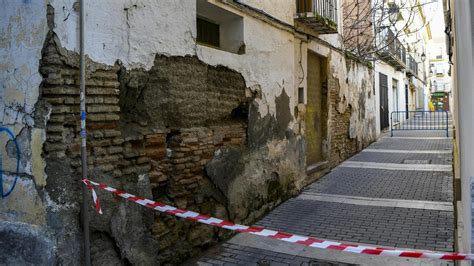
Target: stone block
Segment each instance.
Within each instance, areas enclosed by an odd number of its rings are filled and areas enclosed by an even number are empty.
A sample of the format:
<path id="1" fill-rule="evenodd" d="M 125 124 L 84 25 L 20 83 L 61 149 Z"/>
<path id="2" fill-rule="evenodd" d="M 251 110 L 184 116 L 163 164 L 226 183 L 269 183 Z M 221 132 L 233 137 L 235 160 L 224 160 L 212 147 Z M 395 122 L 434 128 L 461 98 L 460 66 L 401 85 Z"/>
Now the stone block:
<path id="1" fill-rule="evenodd" d="M 123 148 L 120 146 L 114 146 L 107 148 L 107 153 L 112 154 L 122 153 L 123 152 Z"/>
<path id="2" fill-rule="evenodd" d="M 147 135 L 146 138 L 146 143 L 151 145 L 152 144 L 164 144 L 166 140 L 166 136 L 163 134 L 155 134 L 151 135 Z"/>
<path id="3" fill-rule="evenodd" d="M 92 113 L 107 113 L 120 112 L 120 107 L 115 105 L 107 105 L 101 104 L 103 105 L 91 105 L 87 106 L 87 112 Z"/>
<path id="4" fill-rule="evenodd" d="M 106 129 L 104 130 L 103 130 L 105 138 L 106 137 L 117 137 L 121 136 L 121 132 L 119 130 L 111 129 Z"/>
<path id="5" fill-rule="evenodd" d="M 146 157 L 140 157 L 136 159 L 136 164 L 144 164 L 150 162 L 151 160 L 150 158 L 145 156 Z"/>
<path id="6" fill-rule="evenodd" d="M 114 138 L 112 141 L 113 144 L 116 145 L 121 145 L 124 141 L 124 139 L 122 138 Z"/>
<path id="7" fill-rule="evenodd" d="M 119 102 L 119 98 L 115 97 L 103 97 L 102 100 L 103 98 L 103 103 L 108 104 L 118 104 Z"/>
<path id="8" fill-rule="evenodd" d="M 120 93 L 120 91 L 118 89 L 104 88 L 89 87 L 88 89 L 87 87 L 86 94 L 89 95 L 119 95 Z"/>
<path id="9" fill-rule="evenodd" d="M 61 143 L 50 143 L 46 142 L 44 146 L 44 150 L 47 152 L 58 151 L 65 150 L 65 145 Z"/>
<path id="10" fill-rule="evenodd" d="M 8 265 L 56 265 L 56 246 L 54 245 L 55 241 L 47 234 L 45 229 L 37 226 L 21 223 L 17 223 L 4 221 L 0 221 L 0 263 Z"/>
<path id="11" fill-rule="evenodd" d="M 52 109 L 52 114 L 57 114 L 70 113 L 72 112 L 72 108 L 70 106 L 62 105 L 55 105 Z"/>
<path id="12" fill-rule="evenodd" d="M 44 95 L 79 95 L 79 88 L 67 87 L 44 87 L 42 91 Z"/>

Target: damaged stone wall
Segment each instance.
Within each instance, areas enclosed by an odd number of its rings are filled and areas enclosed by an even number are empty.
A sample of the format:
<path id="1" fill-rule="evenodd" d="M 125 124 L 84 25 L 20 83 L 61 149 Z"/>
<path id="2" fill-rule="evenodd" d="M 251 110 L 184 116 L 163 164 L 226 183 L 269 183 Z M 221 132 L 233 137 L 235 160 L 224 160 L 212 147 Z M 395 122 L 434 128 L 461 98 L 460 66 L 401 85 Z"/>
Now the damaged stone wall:
<path id="1" fill-rule="evenodd" d="M 53 264 L 55 255 L 55 243 L 51 240 L 52 233 L 47 226 L 46 201 L 43 193 L 47 178 L 44 173 L 44 161 L 41 156 L 43 143 L 45 138 L 44 126 L 35 119 L 38 107 L 36 105 L 42 78 L 38 72 L 39 62 L 47 28 L 46 10 L 44 1 L 14 1 L 5 4 L 1 11 L 0 22 L 0 129 L 0 172 L 2 176 L 3 193 L 12 192 L 8 196 L 0 197 L 0 264 Z M 12 138 L 4 130 L 9 130 L 17 140 L 18 151 Z M 19 166 L 18 176 L 16 169 L 17 162 Z M 18 153 L 21 161 L 16 162 Z M 14 179 L 18 179 L 13 189 Z"/>
<path id="2" fill-rule="evenodd" d="M 297 104 L 297 84 L 304 69 L 299 63 L 294 51 L 302 48 L 292 33 L 279 30 L 253 17 L 245 17 L 246 54 L 232 54 L 195 44 L 195 6 L 181 1 L 168 1 L 165 9 L 156 1 L 148 0 L 135 4 L 128 0 L 105 0 L 88 3 L 87 38 L 87 93 L 88 165 L 91 178 L 138 195 L 210 215 L 243 223 L 251 223 L 276 206 L 296 193 L 308 182 L 304 155 L 305 145 L 303 125 L 304 108 Z M 40 225 L 21 231 L 17 225 L 0 227 L 0 233 L 23 232 L 33 235 L 46 247 L 52 247 L 53 253 L 44 259 L 64 264 L 80 264 L 82 256 L 82 236 L 80 220 L 80 194 L 79 79 L 77 45 L 77 9 L 72 1 L 51 0 L 51 6 L 42 5 L 42 36 L 32 70 L 37 76 L 30 86 L 10 97 L 20 103 L 28 96 L 28 116 L 8 114 L 9 119 L 15 116 L 15 133 L 24 143 L 24 152 L 29 155 L 22 163 L 25 171 L 22 175 L 22 187 L 6 205 L 0 219 Z M 90 202 L 92 254 L 94 264 L 135 264 L 178 263 L 220 240 L 229 237 L 229 232 L 160 214 L 99 191 L 105 214 L 96 215 Z M 348 63 L 337 53 L 330 55 L 330 79 L 329 136 L 332 166 L 351 155 L 372 141 L 371 124 L 370 71 L 355 63 Z M 110 17 L 117 18 L 117 22 L 110 23 Z M 26 206 L 23 213 L 17 211 Z"/>
<path id="3" fill-rule="evenodd" d="M 253 106 L 253 95 L 246 87 L 244 79 L 239 73 L 222 66 L 212 67 L 193 57 L 175 57 L 157 56 L 151 70 L 138 69 L 128 70 L 121 65 L 108 66 L 88 61 L 87 88 L 88 165 L 91 178 L 118 188 L 160 201 L 217 217 L 239 221 L 252 222 L 297 191 L 294 184 L 299 171 L 294 162 L 298 154 L 287 147 L 297 145 L 296 137 L 286 130 L 292 118 L 289 108 L 289 97 L 283 92 L 276 104 L 280 110 L 275 117 L 268 115 L 262 118 Z M 46 127 L 47 136 L 44 149 L 48 182 L 46 190 L 55 206 L 62 207 L 49 210 L 50 221 L 49 226 L 62 237 L 58 239 L 58 252 L 61 262 L 68 263 L 81 260 L 76 251 L 80 249 L 81 237 L 78 205 L 71 205 L 80 201 L 80 157 L 78 77 L 78 55 L 63 49 L 54 33 L 50 32 L 43 53 L 40 70 L 44 78 L 41 91 L 40 104 L 51 111 Z M 198 253 L 201 249 L 229 236 L 228 232 L 153 212 L 100 193 L 105 215 L 97 216 L 91 211 L 92 254 L 94 262 L 115 261 L 125 263 L 179 262 Z"/>
<path id="4" fill-rule="evenodd" d="M 301 53 L 301 64 L 305 74 L 307 70 L 307 62 L 305 59 L 310 51 L 317 54 L 325 59 L 323 65 L 327 72 L 328 107 L 327 157 L 328 161 L 314 173 L 310 172 L 309 176 L 304 180 L 303 186 L 313 181 L 346 159 L 354 155 L 366 147 L 376 139 L 376 97 L 374 97 L 374 89 L 373 85 L 374 81 L 374 71 L 366 64 L 355 60 L 338 51 L 325 46 L 319 45 L 318 42 L 305 42 L 301 41 L 300 51 L 296 51 Z M 298 117 L 304 117 L 305 107 L 298 104 Z M 307 78 L 304 74 L 301 82 L 301 86 L 308 90 L 307 83 Z"/>
<path id="5" fill-rule="evenodd" d="M 376 129 L 375 124 L 376 116 L 375 99 L 373 91 L 373 70 L 365 64 L 335 52 L 330 53 L 330 77 L 328 78 L 330 109 L 329 115 L 330 131 L 330 163 L 333 168 L 336 165 L 360 151 L 374 141 L 376 137 Z"/>

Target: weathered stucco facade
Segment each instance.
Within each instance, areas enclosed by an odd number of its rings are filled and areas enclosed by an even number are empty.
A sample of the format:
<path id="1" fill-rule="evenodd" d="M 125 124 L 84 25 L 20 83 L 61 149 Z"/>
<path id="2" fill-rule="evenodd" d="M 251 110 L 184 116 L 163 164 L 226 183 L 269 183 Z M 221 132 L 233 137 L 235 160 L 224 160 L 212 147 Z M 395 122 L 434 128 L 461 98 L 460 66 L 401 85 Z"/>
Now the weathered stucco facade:
<path id="1" fill-rule="evenodd" d="M 243 18 L 245 53 L 232 53 L 196 44 L 196 1 L 195 0 L 88 1 L 86 12 L 88 163 L 90 178 L 139 195 L 203 213 L 244 223 L 251 223 L 349 156 L 353 155 L 375 139 L 376 127 L 376 107 L 373 92 L 373 70 L 344 56 L 337 34 L 321 38 L 300 33 L 293 27 L 294 1 L 283 1 L 281 9 L 264 1 L 247 1 L 243 4 L 227 1 L 208 1 L 213 5 Z M 19 144 L 21 155 L 19 181 L 11 194 L 0 201 L 0 238 L 22 239 L 1 247 L 11 251 L 24 248 L 33 243 L 43 243 L 30 248 L 32 256 L 5 257 L 6 252 L 0 252 L 0 261 L 32 262 L 40 252 L 44 263 L 80 264 L 82 241 L 80 218 L 80 175 L 79 102 L 78 9 L 76 1 L 20 1 L 2 10 L 1 73 L 1 126 L 12 130 Z M 90 208 L 91 244 L 93 263 L 107 262 L 141 264 L 153 264 L 158 261 L 177 263 L 230 235 L 226 232 L 150 211 L 99 192 L 104 211 L 104 215 L 98 215 Z M 307 98 L 308 52 L 320 56 L 325 75 L 326 114 L 323 152 L 326 160 L 311 172 L 306 161 L 307 143 L 305 117 Z M 4 187 L 8 188 L 15 176 L 15 151 L 7 135 L 2 135 L 2 154 Z"/>

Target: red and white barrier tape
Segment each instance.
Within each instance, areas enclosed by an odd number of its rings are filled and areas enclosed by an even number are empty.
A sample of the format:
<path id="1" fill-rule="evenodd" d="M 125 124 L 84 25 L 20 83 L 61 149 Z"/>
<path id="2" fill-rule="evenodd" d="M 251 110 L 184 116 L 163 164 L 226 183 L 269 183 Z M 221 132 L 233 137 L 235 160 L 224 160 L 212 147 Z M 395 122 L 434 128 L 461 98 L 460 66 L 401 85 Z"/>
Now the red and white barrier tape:
<path id="1" fill-rule="evenodd" d="M 299 244 L 316 248 L 337 250 L 354 253 L 395 257 L 424 258 L 430 259 L 453 260 L 474 260 L 474 254 L 452 253 L 412 251 L 401 250 L 342 243 L 333 241 L 323 240 L 311 237 L 297 235 L 280 232 L 252 226 L 239 225 L 232 222 L 200 214 L 195 212 L 177 208 L 172 206 L 157 202 L 127 193 L 108 186 L 91 181 L 87 179 L 82 179 L 86 186 L 91 190 L 96 210 L 100 213 L 102 213 L 101 207 L 93 186 L 95 186 L 110 192 L 125 199 L 155 210 L 202 223 L 239 232 L 243 232 L 251 234 Z"/>

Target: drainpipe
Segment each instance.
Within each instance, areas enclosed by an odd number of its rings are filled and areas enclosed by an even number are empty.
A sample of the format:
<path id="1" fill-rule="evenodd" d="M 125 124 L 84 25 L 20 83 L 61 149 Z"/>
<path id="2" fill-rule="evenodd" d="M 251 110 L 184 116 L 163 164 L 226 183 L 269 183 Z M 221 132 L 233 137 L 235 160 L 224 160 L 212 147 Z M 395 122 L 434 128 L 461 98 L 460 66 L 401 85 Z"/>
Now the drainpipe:
<path id="1" fill-rule="evenodd" d="M 82 172 L 82 179 L 87 178 L 88 174 L 87 170 L 87 166 L 86 133 L 86 104 L 85 81 L 85 61 L 84 40 L 84 36 L 85 0 L 80 0 L 80 47 L 80 102 L 81 124 L 81 130 L 80 134 L 81 138 L 81 150 Z M 90 249 L 89 217 L 87 205 L 87 190 L 86 186 L 82 183 L 81 179 L 80 182 L 82 189 L 82 207 L 81 211 L 82 215 L 82 220 L 84 239 L 84 265 L 91 266 Z"/>

